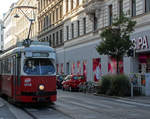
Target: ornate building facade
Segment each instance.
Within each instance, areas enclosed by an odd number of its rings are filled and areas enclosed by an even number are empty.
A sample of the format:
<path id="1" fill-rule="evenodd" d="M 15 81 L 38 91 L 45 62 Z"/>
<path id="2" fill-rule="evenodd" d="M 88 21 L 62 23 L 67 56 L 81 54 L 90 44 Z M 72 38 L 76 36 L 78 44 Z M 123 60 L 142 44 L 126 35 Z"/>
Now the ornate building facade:
<path id="1" fill-rule="evenodd" d="M 14 4 L 10 7 L 10 9 L 6 14 L 4 18 L 4 24 L 6 28 L 5 31 L 5 49 L 6 49 L 14 45 L 18 42 L 23 40 L 27 38 L 29 31 L 30 23 L 29 19 L 34 19 L 31 29 L 30 38 L 33 40 L 37 40 L 38 29 L 37 14 L 38 9 L 32 9 L 24 7 L 16 8 L 14 7 L 23 6 L 27 6 L 38 7 L 37 1 L 35 0 L 18 0 L 18 2 Z M 16 18 L 13 16 L 17 16 Z"/>
<path id="2" fill-rule="evenodd" d="M 113 18 L 118 15 L 123 11 L 126 15 L 137 21 L 134 33 L 130 35 L 132 40 L 136 42 L 135 55 L 134 57 L 129 57 L 125 56 L 121 62 L 120 60 L 120 72 L 123 73 L 123 72 L 127 74 L 135 72 L 149 72 L 150 66 L 148 61 L 149 57 L 149 48 L 150 38 L 149 34 L 150 30 L 150 20 L 149 22 L 150 14 L 150 0 L 142 0 L 144 1 L 138 0 L 52 0 L 54 1 L 48 0 L 39 0 L 39 13 L 38 17 L 39 25 L 39 40 L 48 41 L 50 42 L 52 46 L 56 48 L 57 58 L 57 69 L 58 73 L 73 74 L 83 74 L 87 76 L 87 80 L 96 80 L 100 79 L 101 75 L 104 75 L 110 73 L 116 73 L 116 61 L 112 58 L 108 56 L 99 55 L 96 50 L 96 46 L 101 42 L 100 34 L 102 30 L 106 27 L 110 26 L 113 22 Z M 62 34 L 61 36 L 59 30 L 62 30 Z M 60 39 L 64 39 L 61 41 Z"/>
<path id="3" fill-rule="evenodd" d="M 40 41 L 49 41 L 51 46 L 54 47 L 59 47 L 63 45 L 63 21 L 62 23 L 63 17 L 63 0 L 38 0 L 38 17 L 39 29 L 39 33 L 38 37 Z"/>

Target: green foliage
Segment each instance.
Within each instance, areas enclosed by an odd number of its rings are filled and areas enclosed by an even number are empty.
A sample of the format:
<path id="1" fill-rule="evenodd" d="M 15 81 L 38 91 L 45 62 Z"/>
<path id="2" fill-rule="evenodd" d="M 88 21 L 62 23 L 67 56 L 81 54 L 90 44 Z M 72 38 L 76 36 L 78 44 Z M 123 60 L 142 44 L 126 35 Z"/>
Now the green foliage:
<path id="1" fill-rule="evenodd" d="M 135 21 L 132 21 L 132 19 L 127 17 L 123 14 L 121 14 L 121 16 L 115 18 L 113 24 L 102 31 L 101 36 L 102 39 L 100 43 L 97 47 L 96 49 L 99 54 L 102 55 L 107 55 L 111 56 L 116 59 L 118 65 L 119 60 L 121 60 L 124 55 L 133 45 L 132 41 L 130 39 L 130 34 L 134 31 L 134 27 L 136 23 Z M 117 68 L 117 74 L 118 72 L 118 66 Z"/>
<path id="2" fill-rule="evenodd" d="M 104 77 L 103 75 L 102 80 L 100 80 L 100 89 L 99 93 L 105 94 L 108 95 L 122 96 L 126 96 L 129 95 L 130 91 L 130 85 L 128 77 L 124 75 L 107 75 L 105 76 Z"/>
<path id="3" fill-rule="evenodd" d="M 111 78 L 114 78 L 110 75 L 104 75 L 106 76 L 102 76 L 102 80 L 99 81 L 99 85 L 100 87 L 99 91 L 96 92 L 100 93 L 105 94 L 110 90 L 112 85 L 112 81 L 113 79 Z"/>
<path id="4" fill-rule="evenodd" d="M 124 75 L 115 75 L 114 78 L 112 85 L 111 91 L 110 94 L 118 96 L 125 96 L 129 95 L 130 91 L 130 85 L 128 77 Z"/>

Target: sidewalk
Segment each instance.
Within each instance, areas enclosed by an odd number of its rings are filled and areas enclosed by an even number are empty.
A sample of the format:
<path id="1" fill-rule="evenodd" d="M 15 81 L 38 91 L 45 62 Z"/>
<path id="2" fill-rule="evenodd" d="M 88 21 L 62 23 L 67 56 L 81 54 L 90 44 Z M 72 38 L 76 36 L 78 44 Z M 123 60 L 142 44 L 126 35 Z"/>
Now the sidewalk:
<path id="1" fill-rule="evenodd" d="M 0 119 L 16 119 L 16 118 L 11 112 L 8 107 L 2 99 L 0 97 Z"/>
<path id="2" fill-rule="evenodd" d="M 136 96 L 132 97 L 124 97 L 126 98 L 122 97 L 124 98 L 121 97 L 120 99 L 132 101 L 140 103 L 149 104 L 150 104 L 150 96 Z"/>
<path id="3" fill-rule="evenodd" d="M 115 96 L 111 96 L 100 94 L 95 94 L 93 95 L 100 96 L 107 97 L 119 99 L 130 101 L 141 103 L 148 104 L 150 105 L 150 96 L 140 96 L 126 97 L 121 97 Z"/>

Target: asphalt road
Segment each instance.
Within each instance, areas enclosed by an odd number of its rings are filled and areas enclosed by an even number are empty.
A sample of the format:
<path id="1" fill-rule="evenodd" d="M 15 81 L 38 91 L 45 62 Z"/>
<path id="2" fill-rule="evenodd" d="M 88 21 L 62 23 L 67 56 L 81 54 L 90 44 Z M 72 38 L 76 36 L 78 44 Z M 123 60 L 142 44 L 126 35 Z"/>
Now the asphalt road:
<path id="1" fill-rule="evenodd" d="M 127 100 L 114 98 L 98 96 L 94 96 L 93 94 L 88 94 L 77 92 L 70 92 L 66 91 L 58 90 L 57 101 L 54 105 L 40 108 L 41 107 L 35 108 L 31 107 L 19 108 L 14 106 L 10 104 L 6 104 L 11 112 L 13 118 L 15 119 L 15 117 L 18 119 L 149 119 L 150 117 L 150 104 L 141 103 Z"/>
<path id="2" fill-rule="evenodd" d="M 55 106 L 57 110 L 59 110 L 69 115 L 70 116 L 74 119 L 116 119 L 150 119 L 150 104 L 141 103 L 125 100 L 123 99 L 111 98 L 99 96 L 95 96 L 92 94 L 87 94 L 75 92 L 70 92 L 58 90 L 58 99 Z"/>

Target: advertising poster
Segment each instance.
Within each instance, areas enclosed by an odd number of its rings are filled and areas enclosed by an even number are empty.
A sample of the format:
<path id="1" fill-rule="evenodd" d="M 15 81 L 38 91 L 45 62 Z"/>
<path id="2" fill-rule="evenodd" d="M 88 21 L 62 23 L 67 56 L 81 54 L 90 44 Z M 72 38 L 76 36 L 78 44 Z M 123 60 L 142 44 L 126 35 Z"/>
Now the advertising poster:
<path id="1" fill-rule="evenodd" d="M 86 81 L 87 79 L 87 68 L 86 70 L 87 61 L 83 61 L 83 76 L 84 74 Z"/>
<path id="2" fill-rule="evenodd" d="M 63 71 L 63 64 L 61 64 L 61 74 L 65 73 Z"/>
<path id="3" fill-rule="evenodd" d="M 75 63 L 73 61 L 72 65 L 71 74 L 74 75 L 75 73 Z"/>
<path id="4" fill-rule="evenodd" d="M 94 79 L 95 83 L 96 82 L 101 79 L 102 74 L 101 69 L 101 59 L 100 58 L 96 58 L 94 59 L 93 60 L 93 67 Z"/>
<path id="5" fill-rule="evenodd" d="M 80 75 L 81 75 L 81 68 L 80 61 L 77 61 L 77 74 Z"/>
<path id="6" fill-rule="evenodd" d="M 108 67 L 108 73 L 112 74 L 116 74 L 117 72 L 117 63 L 115 59 L 111 57 L 109 58 Z M 121 61 L 123 60 L 119 61 L 119 71 L 122 75 L 123 71 L 123 61 Z"/>

